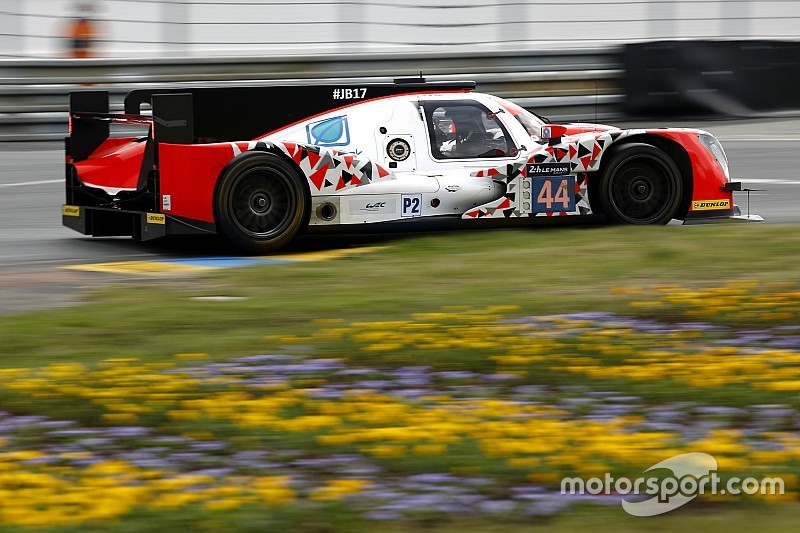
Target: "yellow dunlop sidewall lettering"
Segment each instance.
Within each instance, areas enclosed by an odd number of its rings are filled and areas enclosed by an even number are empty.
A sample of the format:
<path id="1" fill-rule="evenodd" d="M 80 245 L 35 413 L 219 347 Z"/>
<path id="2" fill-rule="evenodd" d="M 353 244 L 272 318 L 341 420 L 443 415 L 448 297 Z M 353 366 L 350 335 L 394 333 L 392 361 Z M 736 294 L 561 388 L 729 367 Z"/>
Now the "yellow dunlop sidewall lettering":
<path id="1" fill-rule="evenodd" d="M 720 200 L 708 200 L 692 201 L 692 210 L 695 211 L 729 209 L 731 205 L 730 200 L 726 199 Z"/>
<path id="2" fill-rule="evenodd" d="M 146 222 L 149 224 L 158 224 L 165 225 L 165 215 L 159 214 L 147 213 L 146 218 Z"/>
<path id="3" fill-rule="evenodd" d="M 62 205 L 62 216 L 80 217 L 80 207 L 76 206 L 68 205 Z"/>

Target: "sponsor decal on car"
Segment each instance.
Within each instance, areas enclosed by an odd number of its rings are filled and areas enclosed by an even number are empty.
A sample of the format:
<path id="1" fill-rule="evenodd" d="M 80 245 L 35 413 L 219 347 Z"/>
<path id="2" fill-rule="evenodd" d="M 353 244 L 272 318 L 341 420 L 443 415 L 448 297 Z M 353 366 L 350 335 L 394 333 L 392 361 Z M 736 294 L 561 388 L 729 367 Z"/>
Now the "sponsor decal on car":
<path id="1" fill-rule="evenodd" d="M 387 147 L 387 153 L 392 160 L 400 162 L 400 161 L 404 161 L 411 155 L 411 148 L 408 142 L 403 139 L 398 138 L 392 140 Z"/>
<path id="2" fill-rule="evenodd" d="M 700 200 L 692 202 L 692 210 L 695 211 L 729 209 L 731 205 L 730 200 L 726 199 L 720 200 Z"/>
<path id="3" fill-rule="evenodd" d="M 528 177 L 549 176 L 557 176 L 570 174 L 571 169 L 569 163 L 542 163 L 538 164 L 526 164 L 526 174 Z"/>
<path id="4" fill-rule="evenodd" d="M 361 213 L 397 214 L 397 203 L 396 199 L 381 197 L 365 200 L 363 197 L 358 199 L 354 198 L 349 201 L 350 212 L 354 214 Z"/>
<path id="5" fill-rule="evenodd" d="M 62 216 L 80 217 L 80 207 L 76 206 L 68 205 L 62 205 Z"/>
<path id="6" fill-rule="evenodd" d="M 327 147 L 344 146 L 348 145 L 350 141 L 349 129 L 347 116 L 336 116 L 309 123 L 306 127 L 307 139 L 310 144 Z"/>
<path id="7" fill-rule="evenodd" d="M 161 214 L 147 213 L 146 216 L 146 222 L 149 224 L 158 224 L 162 225 L 165 224 L 165 215 Z"/>

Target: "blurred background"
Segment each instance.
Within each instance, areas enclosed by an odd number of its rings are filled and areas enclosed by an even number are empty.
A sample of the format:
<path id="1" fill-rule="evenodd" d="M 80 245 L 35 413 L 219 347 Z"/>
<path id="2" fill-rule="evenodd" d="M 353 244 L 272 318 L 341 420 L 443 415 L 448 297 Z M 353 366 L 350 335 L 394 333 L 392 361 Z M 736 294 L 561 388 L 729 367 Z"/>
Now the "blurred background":
<path id="1" fill-rule="evenodd" d="M 410 0 L 406 1 L 334 0 L 240 0 L 227 2 L 208 0 L 2 0 L 0 16 L 0 54 L 12 58 L 61 57 L 69 54 L 71 27 L 79 17 L 95 20 L 94 54 L 107 57 L 144 57 L 244 55 L 288 55 L 321 53 L 416 52 L 449 52 L 455 50 L 532 50 L 614 46 L 621 43 L 667 39 L 793 39 L 800 35 L 800 2 L 789 0 L 618 0 L 602 2 L 591 0 Z"/>
<path id="2" fill-rule="evenodd" d="M 84 85 L 103 86 L 111 91 L 112 111 L 120 111 L 122 96 L 135 86 L 277 83 L 298 80 L 339 81 L 385 81 L 422 72 L 430 79 L 469 79 L 477 82 L 479 90 L 507 98 L 556 120 L 614 120 L 661 115 L 695 117 L 699 115 L 751 117 L 779 113 L 796 115 L 800 99 L 785 81 L 799 78 L 800 0 L 705 0 L 567 0 L 555 2 L 540 0 L 385 0 L 240 0 L 227 2 L 207 0 L 0 0 L 0 140 L 22 141 L 59 140 L 66 132 L 67 91 Z"/>

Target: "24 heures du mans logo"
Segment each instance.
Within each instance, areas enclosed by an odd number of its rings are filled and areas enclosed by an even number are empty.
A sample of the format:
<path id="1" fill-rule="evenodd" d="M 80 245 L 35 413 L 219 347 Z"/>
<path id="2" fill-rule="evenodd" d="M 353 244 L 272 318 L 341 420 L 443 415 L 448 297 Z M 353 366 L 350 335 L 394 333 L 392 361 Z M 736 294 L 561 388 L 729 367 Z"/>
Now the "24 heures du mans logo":
<path id="1" fill-rule="evenodd" d="M 526 165 L 526 174 L 529 177 L 544 176 L 558 176 L 570 174 L 570 163 L 530 163 Z"/>

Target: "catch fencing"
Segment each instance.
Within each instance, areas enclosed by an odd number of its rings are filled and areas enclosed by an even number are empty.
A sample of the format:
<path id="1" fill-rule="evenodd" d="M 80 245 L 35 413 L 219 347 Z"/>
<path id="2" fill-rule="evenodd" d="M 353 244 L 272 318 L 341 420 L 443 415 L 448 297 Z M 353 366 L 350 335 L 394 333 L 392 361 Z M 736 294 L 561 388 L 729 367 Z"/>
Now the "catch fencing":
<path id="1" fill-rule="evenodd" d="M 352 57 L 330 56 L 298 56 L 268 59 L 248 57 L 233 58 L 157 59 L 0 60 L 0 140 L 54 140 L 63 137 L 67 129 L 68 91 L 83 88 L 110 90 L 112 111 L 121 111 L 123 94 L 134 88 L 194 86 L 234 86 L 291 83 L 333 83 L 386 82 L 398 77 L 418 76 L 420 72 L 429 80 L 474 80 L 480 91 L 506 97 L 555 119 L 567 117 L 579 120 L 607 119 L 618 115 L 622 102 L 620 87 L 622 74 L 619 49 L 549 51 L 534 53 L 474 53 L 360 54 Z"/>

